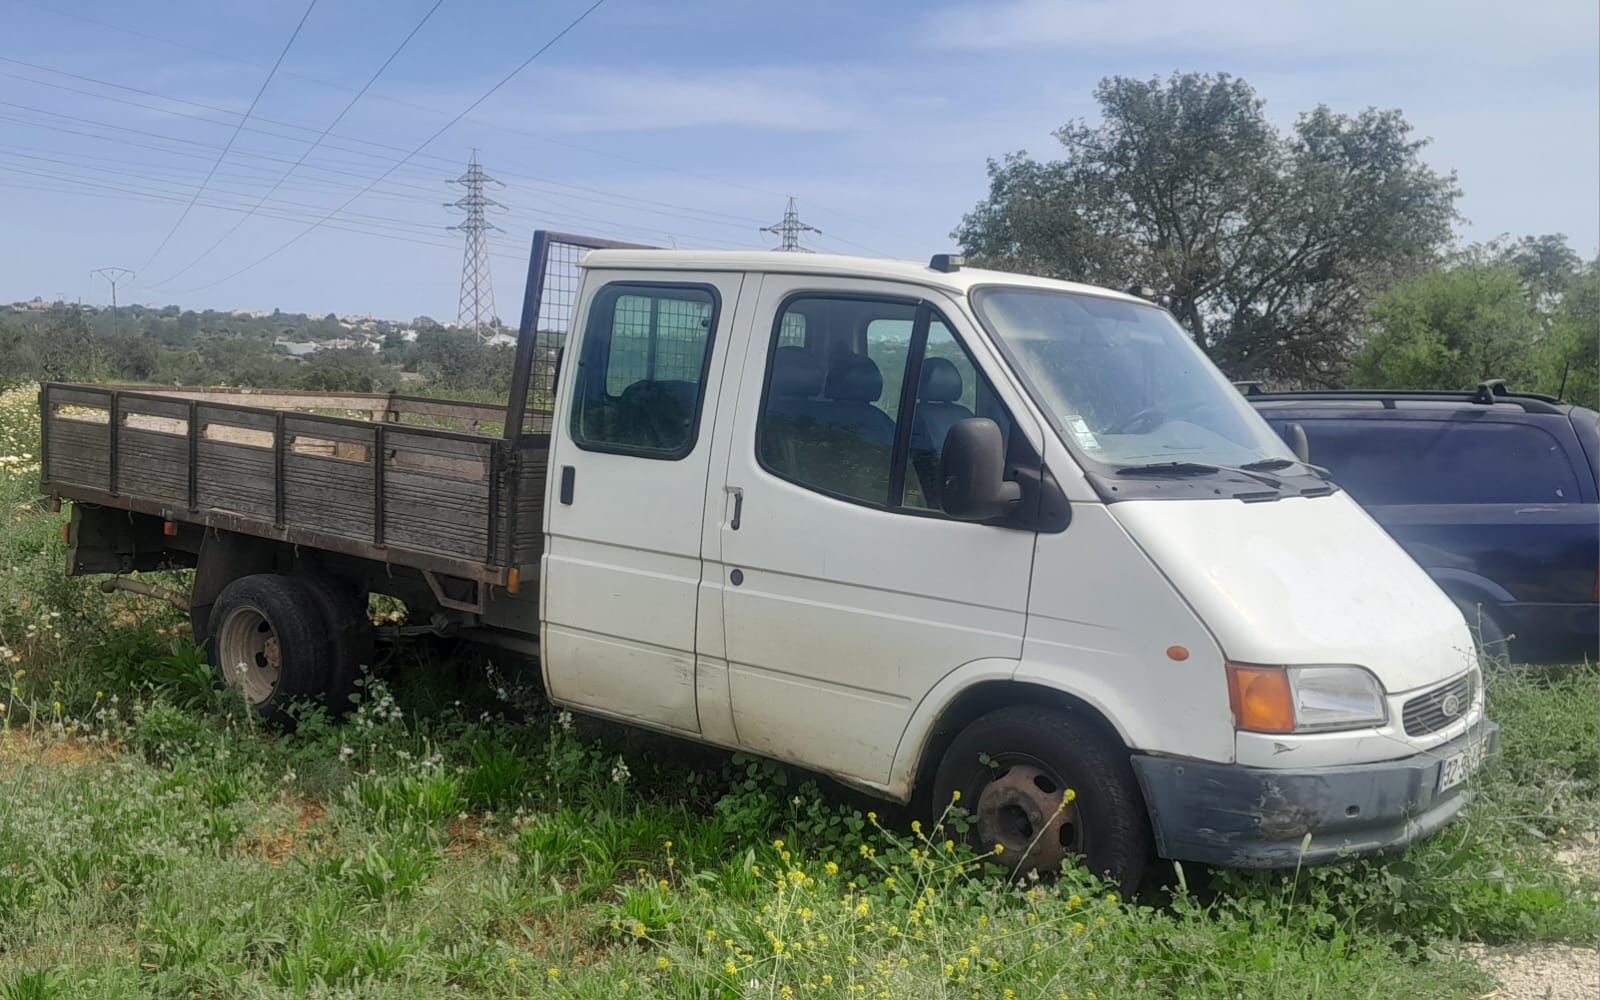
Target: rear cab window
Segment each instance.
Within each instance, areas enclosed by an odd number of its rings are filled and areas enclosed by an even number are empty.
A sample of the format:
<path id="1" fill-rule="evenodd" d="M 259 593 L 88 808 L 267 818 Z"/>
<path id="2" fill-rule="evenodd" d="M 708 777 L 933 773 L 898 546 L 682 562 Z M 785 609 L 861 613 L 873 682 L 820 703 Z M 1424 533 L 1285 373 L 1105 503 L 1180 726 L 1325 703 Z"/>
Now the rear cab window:
<path id="1" fill-rule="evenodd" d="M 694 447 L 705 393 L 706 368 L 719 305 L 715 290 L 705 285 L 647 285 L 616 282 L 600 289 L 592 299 L 575 377 L 570 429 L 574 441 L 581 449 L 671 460 L 686 456 Z"/>

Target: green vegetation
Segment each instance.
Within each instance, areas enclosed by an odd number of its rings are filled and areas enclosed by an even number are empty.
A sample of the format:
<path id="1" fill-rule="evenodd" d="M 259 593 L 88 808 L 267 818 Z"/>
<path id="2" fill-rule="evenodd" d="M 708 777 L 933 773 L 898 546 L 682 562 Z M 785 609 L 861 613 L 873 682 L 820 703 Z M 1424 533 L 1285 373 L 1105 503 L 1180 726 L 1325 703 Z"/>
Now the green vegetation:
<path id="1" fill-rule="evenodd" d="M 1481 797 L 1464 821 L 1393 860 L 1269 875 L 1174 872 L 1172 884 L 1137 901 L 1120 900 L 1080 873 L 1042 881 L 1005 878 L 998 865 L 947 842 L 944 832 L 772 763 L 577 720 L 542 701 L 534 668 L 496 655 L 428 645 L 399 646 L 365 686 L 356 713 L 339 723 L 308 713 L 291 734 L 263 730 L 229 693 L 218 691 L 171 608 L 62 576 L 61 519 L 37 503 L 36 409 L 31 388 L 0 394 L 0 950 L 0 997 L 248 996 L 1117 997 L 1472 997 L 1490 985 L 1454 943 L 1593 939 L 1596 881 L 1564 869 L 1554 854 L 1574 837 L 1600 831 L 1600 674 L 1592 667 L 1494 676 L 1491 708 L 1505 726 L 1505 756 L 1481 777 Z"/>
<path id="2" fill-rule="evenodd" d="M 81 308 L 59 303 L 44 309 L 0 312 L 0 386 L 43 380 L 239 386 L 334 391 L 472 394 L 502 402 L 508 391 L 514 350 L 507 344 L 479 344 L 471 333 L 444 327 L 424 315 L 407 324 L 361 319 L 344 323 L 331 314 L 321 318 L 275 312 L 260 316 L 122 306 L 114 327 L 110 309 Z"/>
<path id="3" fill-rule="evenodd" d="M 1167 80 L 1109 77 L 1095 91 L 1100 120 L 1069 122 L 1058 130 L 1062 159 L 1041 161 L 1019 152 L 989 163 L 989 191 L 952 234 L 975 263 L 1121 288 L 1138 284 L 1166 297 L 1175 316 L 1229 376 L 1287 387 L 1472 388 L 1485 377 L 1506 377 L 1514 388 L 1553 393 L 1593 407 L 1600 399 L 1600 264 L 1583 262 L 1559 234 L 1450 250 L 1458 191 L 1453 174 L 1436 174 L 1420 157 L 1425 144 L 1398 110 L 1370 109 L 1348 116 L 1319 105 L 1283 132 L 1266 117 L 1264 102 L 1246 82 L 1225 74 L 1178 73 Z"/>

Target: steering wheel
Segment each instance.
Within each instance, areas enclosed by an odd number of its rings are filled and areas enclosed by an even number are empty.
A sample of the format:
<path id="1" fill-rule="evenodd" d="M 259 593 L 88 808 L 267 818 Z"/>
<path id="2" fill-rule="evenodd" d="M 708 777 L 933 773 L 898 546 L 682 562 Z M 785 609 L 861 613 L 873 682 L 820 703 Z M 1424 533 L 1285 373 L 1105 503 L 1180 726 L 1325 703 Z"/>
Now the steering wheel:
<path id="1" fill-rule="evenodd" d="M 1146 430 L 1151 430 L 1165 421 L 1165 417 L 1157 407 L 1145 407 L 1137 411 L 1128 417 L 1105 429 L 1104 434 L 1113 434 L 1136 433 L 1139 429 Z"/>

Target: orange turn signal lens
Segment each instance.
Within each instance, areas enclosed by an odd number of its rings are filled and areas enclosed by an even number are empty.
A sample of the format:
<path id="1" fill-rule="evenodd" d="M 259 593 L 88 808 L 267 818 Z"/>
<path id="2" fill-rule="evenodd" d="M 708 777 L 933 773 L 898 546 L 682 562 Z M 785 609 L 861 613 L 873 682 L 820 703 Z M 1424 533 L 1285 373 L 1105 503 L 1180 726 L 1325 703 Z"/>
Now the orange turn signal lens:
<path id="1" fill-rule="evenodd" d="M 1295 729 L 1294 704 L 1288 677 L 1285 668 L 1229 663 L 1227 669 L 1230 702 L 1237 730 L 1265 733 L 1292 733 Z"/>

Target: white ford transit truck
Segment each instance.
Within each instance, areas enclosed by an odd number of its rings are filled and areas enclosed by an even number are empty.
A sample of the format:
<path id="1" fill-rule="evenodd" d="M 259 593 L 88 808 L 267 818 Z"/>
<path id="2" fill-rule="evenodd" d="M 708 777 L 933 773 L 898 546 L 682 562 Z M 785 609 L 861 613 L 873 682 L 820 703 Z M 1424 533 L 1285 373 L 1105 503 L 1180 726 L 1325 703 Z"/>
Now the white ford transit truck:
<path id="1" fill-rule="evenodd" d="M 225 678 L 268 715 L 299 697 L 340 698 L 368 656 L 367 594 L 393 593 L 433 627 L 537 656 L 552 703 L 683 737 L 778 758 L 939 815 L 951 802 L 973 814 L 975 842 L 1042 870 L 1073 857 L 1127 882 L 1154 856 L 1239 867 L 1290 866 L 1394 849 L 1440 828 L 1469 801 L 1472 774 L 1495 745 L 1473 638 L 1455 605 L 1351 499 L 1268 427 L 1162 307 L 1107 289 L 969 268 L 943 255 L 928 265 L 835 255 L 644 250 L 542 231 L 535 239 L 510 401 L 503 409 L 405 397 L 49 384 L 43 388 L 45 486 L 72 505 L 70 571 L 89 574 L 194 565 L 191 620 Z"/>

